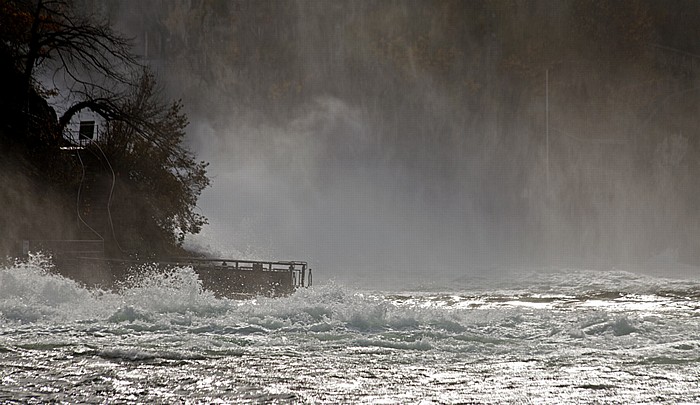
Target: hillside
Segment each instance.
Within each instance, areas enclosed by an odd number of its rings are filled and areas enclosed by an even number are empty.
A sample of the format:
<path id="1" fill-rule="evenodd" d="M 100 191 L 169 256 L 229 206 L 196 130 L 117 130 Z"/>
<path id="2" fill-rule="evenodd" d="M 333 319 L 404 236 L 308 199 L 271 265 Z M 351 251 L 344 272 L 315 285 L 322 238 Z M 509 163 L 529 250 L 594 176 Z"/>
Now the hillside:
<path id="1" fill-rule="evenodd" d="M 83 14 L 70 1 L 40 2 L 35 4 L 6 2 L 0 4 L 0 133 L 0 256 L 17 253 L 22 240 L 103 239 L 107 256 L 153 257 L 183 254 L 182 243 L 185 234 L 198 232 L 207 219 L 194 212 L 199 194 L 208 184 L 205 162 L 200 162 L 182 145 L 188 120 L 179 101 L 169 101 L 160 93 L 154 75 L 132 55 L 130 42 L 97 17 Z M 90 133 L 91 142 L 78 139 L 77 127 L 84 115 L 98 130 Z"/>

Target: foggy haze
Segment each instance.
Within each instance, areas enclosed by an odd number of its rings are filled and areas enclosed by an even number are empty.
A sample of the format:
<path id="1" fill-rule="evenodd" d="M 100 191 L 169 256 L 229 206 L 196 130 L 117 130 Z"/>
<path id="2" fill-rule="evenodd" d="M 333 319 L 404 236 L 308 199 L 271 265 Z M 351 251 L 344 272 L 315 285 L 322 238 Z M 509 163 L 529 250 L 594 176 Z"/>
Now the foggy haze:
<path id="1" fill-rule="evenodd" d="M 159 75 L 171 97 L 182 97 L 189 112 L 188 143 L 199 159 L 210 162 L 211 187 L 204 192 L 198 206 L 210 221 L 201 234 L 189 239 L 188 245 L 217 255 L 255 258 L 308 260 L 321 277 L 357 280 L 370 273 L 372 282 L 481 274 L 510 268 L 548 265 L 599 268 L 645 263 L 663 254 L 688 263 L 698 262 L 696 237 L 700 224 L 695 177 L 698 167 L 697 129 L 700 50 L 696 49 L 698 6 L 693 2 L 603 2 L 295 1 L 199 1 L 106 3 L 86 1 L 135 38 L 136 48 Z"/>

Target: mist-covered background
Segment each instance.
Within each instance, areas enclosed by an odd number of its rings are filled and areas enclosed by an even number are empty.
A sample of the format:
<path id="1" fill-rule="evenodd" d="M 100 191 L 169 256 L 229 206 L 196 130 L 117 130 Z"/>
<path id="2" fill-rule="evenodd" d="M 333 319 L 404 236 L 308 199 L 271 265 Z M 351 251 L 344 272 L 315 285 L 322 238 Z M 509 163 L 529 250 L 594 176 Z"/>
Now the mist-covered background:
<path id="1" fill-rule="evenodd" d="M 390 281 L 434 274 L 453 276 L 489 272 L 495 269 L 546 265 L 605 268 L 647 262 L 662 254 L 686 263 L 698 264 L 700 218 L 698 118 L 700 111 L 700 7 L 696 1 L 232 1 L 83 1 L 87 9 L 108 17 L 119 29 L 134 37 L 137 52 L 156 70 L 169 96 L 183 99 L 189 114 L 188 143 L 199 158 L 211 162 L 212 186 L 204 192 L 199 205 L 210 224 L 188 244 L 216 255 L 308 260 L 321 278 L 357 279 L 372 273 L 372 280 Z"/>

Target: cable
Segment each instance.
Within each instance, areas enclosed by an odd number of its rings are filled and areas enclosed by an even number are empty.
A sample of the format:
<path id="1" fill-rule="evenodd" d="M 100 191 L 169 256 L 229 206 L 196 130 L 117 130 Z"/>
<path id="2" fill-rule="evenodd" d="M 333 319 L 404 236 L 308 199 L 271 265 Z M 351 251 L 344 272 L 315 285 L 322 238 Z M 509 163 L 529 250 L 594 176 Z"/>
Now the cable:
<path id="1" fill-rule="evenodd" d="M 80 211 L 80 200 L 82 187 L 85 177 L 85 168 L 84 164 L 80 155 L 80 151 L 76 148 L 76 153 L 78 157 L 80 164 L 81 164 L 82 174 L 78 190 L 77 197 L 76 205 L 78 218 L 80 222 L 81 222 L 104 242 L 104 238 L 85 221 L 82 217 Z"/>
<path id="2" fill-rule="evenodd" d="M 102 148 L 101 148 L 96 142 L 92 144 L 100 151 L 106 162 L 112 174 L 112 183 L 108 199 L 107 206 L 108 220 L 110 227 L 113 239 L 119 251 L 124 254 L 126 253 L 120 246 L 116 237 L 111 214 L 111 205 L 113 198 L 114 189 L 116 184 L 116 176 L 112 166 Z"/>

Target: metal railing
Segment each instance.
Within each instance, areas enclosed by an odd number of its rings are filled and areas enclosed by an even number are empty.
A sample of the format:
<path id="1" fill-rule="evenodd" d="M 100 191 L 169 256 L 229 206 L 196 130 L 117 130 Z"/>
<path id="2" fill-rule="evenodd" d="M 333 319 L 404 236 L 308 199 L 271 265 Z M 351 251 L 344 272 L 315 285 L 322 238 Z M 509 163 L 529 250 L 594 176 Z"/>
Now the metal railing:
<path id="1" fill-rule="evenodd" d="M 247 260 L 228 258 L 176 258 L 165 261 L 159 261 L 159 263 L 179 265 L 208 266 L 208 267 L 227 268 L 238 271 L 282 272 L 289 272 L 292 276 L 294 287 L 307 287 L 311 286 L 313 281 L 312 270 L 305 261 L 269 261 Z"/>
<path id="2" fill-rule="evenodd" d="M 241 272 L 253 274 L 257 273 L 262 274 L 269 273 L 282 274 L 286 273 L 290 275 L 291 283 L 292 287 L 310 287 L 313 282 L 312 270 L 305 261 L 266 261 L 248 260 L 225 258 L 197 258 L 189 257 L 171 258 L 148 260 L 116 259 L 84 255 L 74 251 L 70 253 L 75 254 L 75 259 L 86 261 L 98 261 L 108 263 L 112 263 L 130 266 L 155 263 L 153 264 L 169 267 L 179 267 L 190 266 L 197 270 L 213 269 L 218 270 L 229 270 L 233 272 Z"/>

